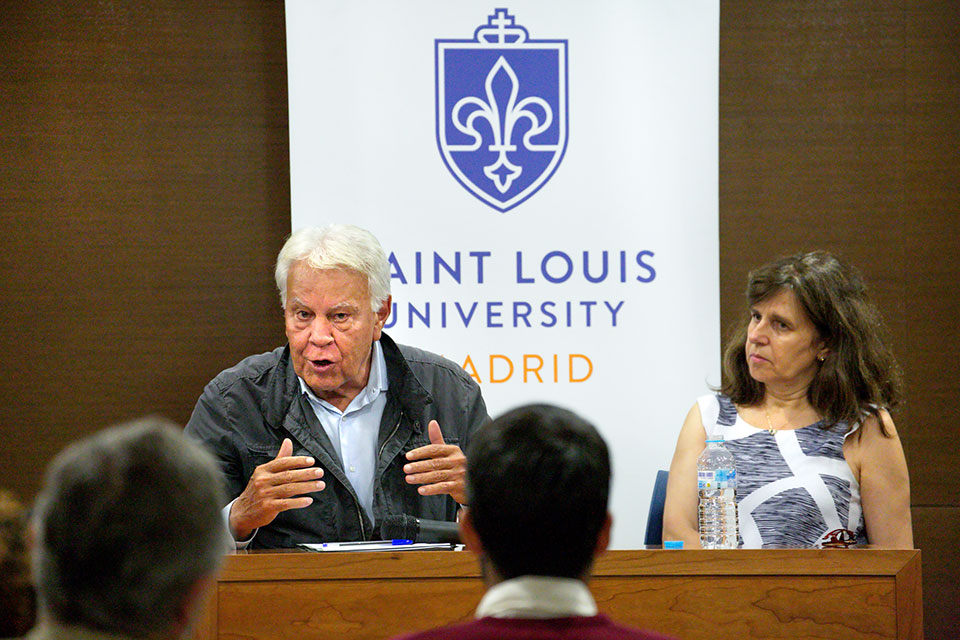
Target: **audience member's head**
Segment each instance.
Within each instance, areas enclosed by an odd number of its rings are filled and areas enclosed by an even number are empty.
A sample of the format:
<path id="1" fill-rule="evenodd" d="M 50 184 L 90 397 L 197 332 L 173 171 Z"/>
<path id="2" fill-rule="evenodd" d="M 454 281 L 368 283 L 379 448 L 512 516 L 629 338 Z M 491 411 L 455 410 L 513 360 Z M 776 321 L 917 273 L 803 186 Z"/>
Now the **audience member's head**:
<path id="1" fill-rule="evenodd" d="M 183 636 L 200 610 L 220 564 L 228 540 L 220 509 L 223 503 L 219 471 L 209 455 L 185 439 L 175 425 L 159 418 L 149 418 L 107 429 L 70 446 L 58 455 L 49 468 L 30 521 L 35 539 L 33 566 L 41 623 L 59 624 L 132 637 L 172 638 Z"/>
<path id="2" fill-rule="evenodd" d="M 0 638 L 23 636 L 33 626 L 35 615 L 35 599 L 29 576 L 29 565 L 26 540 L 25 508 L 10 492 L 0 489 Z"/>
<path id="3" fill-rule="evenodd" d="M 487 575 L 488 581 L 506 580 L 524 575 L 586 578 L 596 554 L 605 549 L 609 539 L 610 520 L 607 509 L 611 471 L 608 449 L 601 436 L 592 425 L 570 411 L 547 405 L 529 405 L 510 411 L 479 430 L 467 451 L 467 485 L 469 508 L 461 518 L 464 536 L 471 548 L 476 548 L 486 562 L 485 571 L 494 570 L 495 576 Z"/>

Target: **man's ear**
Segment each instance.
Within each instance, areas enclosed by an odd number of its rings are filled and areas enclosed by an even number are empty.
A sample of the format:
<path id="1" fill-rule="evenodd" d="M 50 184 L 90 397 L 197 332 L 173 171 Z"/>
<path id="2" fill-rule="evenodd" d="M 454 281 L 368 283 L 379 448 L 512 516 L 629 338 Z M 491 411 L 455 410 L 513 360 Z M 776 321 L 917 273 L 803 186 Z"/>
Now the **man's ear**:
<path id="1" fill-rule="evenodd" d="M 606 551 L 609 545 L 612 525 L 612 516 L 608 511 L 605 520 L 598 535 L 594 553 L 595 557 L 600 555 Z"/>
<path id="2" fill-rule="evenodd" d="M 374 340 L 379 340 L 381 336 L 382 330 L 392 310 L 392 296 L 388 296 L 380 308 L 376 313 L 377 318 L 374 333 Z"/>
<path id="3" fill-rule="evenodd" d="M 462 508 L 459 513 L 459 517 L 458 522 L 461 539 L 468 550 L 478 555 L 482 555 L 483 549 L 479 536 L 473 524 L 469 508 Z"/>

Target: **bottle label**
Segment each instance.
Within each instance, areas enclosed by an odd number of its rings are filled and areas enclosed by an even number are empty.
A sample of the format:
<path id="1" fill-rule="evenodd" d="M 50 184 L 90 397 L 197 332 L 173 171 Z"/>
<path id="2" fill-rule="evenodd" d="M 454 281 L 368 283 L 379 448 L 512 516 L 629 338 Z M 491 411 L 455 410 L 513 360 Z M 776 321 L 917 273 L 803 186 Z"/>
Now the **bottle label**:
<path id="1" fill-rule="evenodd" d="M 736 487 L 736 469 L 719 469 L 717 470 L 698 470 L 698 490 L 711 490 L 732 488 Z"/>

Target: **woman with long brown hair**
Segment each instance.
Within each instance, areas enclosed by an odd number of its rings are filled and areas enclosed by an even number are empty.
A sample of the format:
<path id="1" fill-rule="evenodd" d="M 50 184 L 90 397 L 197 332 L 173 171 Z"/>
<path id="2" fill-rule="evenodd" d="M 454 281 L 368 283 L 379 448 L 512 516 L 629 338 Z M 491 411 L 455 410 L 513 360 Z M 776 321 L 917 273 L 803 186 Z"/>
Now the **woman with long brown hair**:
<path id="1" fill-rule="evenodd" d="M 826 252 L 818 251 L 783 258 L 751 272 L 748 281 L 749 318 L 725 345 L 723 383 L 718 393 L 698 398 L 684 422 L 671 466 L 664 515 L 664 539 L 683 539 L 687 547 L 700 547 L 697 525 L 697 459 L 708 435 L 723 437 L 737 464 L 737 497 L 742 547 L 816 547 L 864 544 L 904 548 L 913 547 L 908 472 L 902 447 L 889 411 L 900 402 L 900 374 L 895 359 L 884 341 L 880 316 L 867 297 L 865 284 L 857 271 Z"/>

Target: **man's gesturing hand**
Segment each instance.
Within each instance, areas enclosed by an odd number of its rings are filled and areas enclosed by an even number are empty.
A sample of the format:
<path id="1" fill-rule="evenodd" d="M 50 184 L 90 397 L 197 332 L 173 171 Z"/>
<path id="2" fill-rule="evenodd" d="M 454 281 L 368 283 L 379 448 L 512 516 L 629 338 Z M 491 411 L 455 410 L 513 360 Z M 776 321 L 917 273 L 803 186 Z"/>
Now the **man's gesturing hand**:
<path id="1" fill-rule="evenodd" d="M 409 451 L 405 457 L 412 462 L 405 465 L 403 469 L 406 475 L 406 482 L 410 484 L 421 484 L 417 491 L 422 495 L 450 494 L 459 504 L 465 504 L 466 498 L 464 478 L 466 474 L 466 457 L 458 446 L 445 444 L 439 424 L 436 420 L 431 420 L 428 426 L 428 433 L 431 444 Z"/>
<path id="2" fill-rule="evenodd" d="M 270 523 L 279 512 L 309 506 L 314 499 L 302 494 L 320 491 L 325 488 L 325 483 L 318 479 L 323 476 L 323 469 L 314 466 L 313 457 L 292 456 L 292 440 L 285 438 L 275 459 L 256 467 L 245 489 L 232 505 L 230 512 L 230 527 L 237 540 L 244 540 L 257 528 Z"/>

